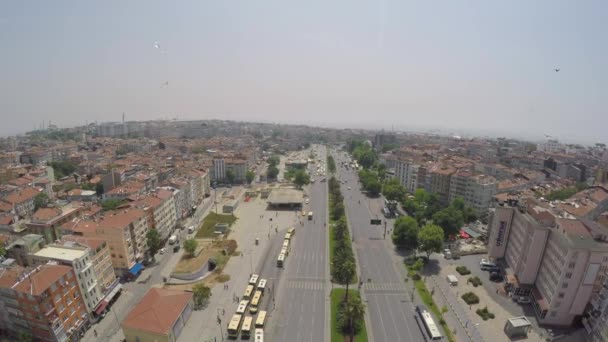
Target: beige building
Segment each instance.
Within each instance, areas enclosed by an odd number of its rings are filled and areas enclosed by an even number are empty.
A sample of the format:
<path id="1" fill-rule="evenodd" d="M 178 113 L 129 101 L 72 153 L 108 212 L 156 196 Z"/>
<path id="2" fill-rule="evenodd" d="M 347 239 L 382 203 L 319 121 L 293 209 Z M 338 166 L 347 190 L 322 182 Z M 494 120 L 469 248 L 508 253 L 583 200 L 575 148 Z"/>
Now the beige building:
<path id="1" fill-rule="evenodd" d="M 599 291 L 605 278 L 605 272 L 608 267 L 608 245 L 605 241 L 605 233 L 591 228 L 573 217 L 567 218 L 559 216 L 549 208 L 543 207 L 529 198 L 526 202 L 513 200 L 496 208 L 491 217 L 489 228 L 488 251 L 490 258 L 504 260 L 508 266 L 507 279 L 509 290 L 513 296 L 530 296 L 534 310 L 541 324 L 568 326 L 583 314 L 593 294 Z"/>
<path id="2" fill-rule="evenodd" d="M 156 229 L 159 233 L 162 240 L 167 240 L 177 225 L 177 219 L 175 207 L 175 203 L 172 191 L 160 189 L 152 194 L 142 197 L 130 205 L 143 210 L 147 215 L 149 228 Z"/>
<path id="3" fill-rule="evenodd" d="M 457 198 L 462 198 L 467 206 L 468 206 L 475 210 L 477 214 L 483 214 L 487 212 L 493 197 L 497 191 L 497 183 L 494 177 L 482 174 L 476 174 L 468 170 L 460 170 L 452 175 L 450 182 L 449 199 L 450 202 Z"/>
<path id="4" fill-rule="evenodd" d="M 104 293 L 94 269 L 90 254 L 90 250 L 88 247 L 75 242 L 67 241 L 61 244 L 48 245 L 30 256 L 33 265 L 43 265 L 51 261 L 55 261 L 60 264 L 72 267 L 76 275 L 76 279 L 87 308 L 87 312 L 92 313 L 103 298 Z"/>
<path id="5" fill-rule="evenodd" d="M 104 293 L 111 289 L 115 283 L 116 277 L 112 264 L 109 247 L 106 241 L 98 238 L 88 238 L 72 235 L 66 235 L 62 237 L 62 241 L 67 242 L 74 242 L 88 247 L 90 259 L 93 265 L 93 268 L 100 286 Z"/>
<path id="6" fill-rule="evenodd" d="M 134 308 L 129 313 L 122 323 L 122 329 L 127 342 L 176 342 L 180 334 L 191 315 L 193 308 L 193 296 L 191 292 L 188 292 L 158 288 L 151 288 L 148 292 Z"/>

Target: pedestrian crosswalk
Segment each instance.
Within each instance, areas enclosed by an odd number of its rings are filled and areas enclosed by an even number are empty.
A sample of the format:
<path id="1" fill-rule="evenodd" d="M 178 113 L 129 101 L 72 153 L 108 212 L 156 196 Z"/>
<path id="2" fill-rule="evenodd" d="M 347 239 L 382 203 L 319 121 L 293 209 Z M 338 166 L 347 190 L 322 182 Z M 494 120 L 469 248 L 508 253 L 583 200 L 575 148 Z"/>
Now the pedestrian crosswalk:
<path id="1" fill-rule="evenodd" d="M 389 293 L 401 293 L 406 291 L 404 285 L 401 283 L 379 283 L 369 282 L 363 284 L 363 290 L 368 293 L 376 292 Z"/>
<path id="2" fill-rule="evenodd" d="M 312 280 L 288 280 L 288 282 L 287 287 L 293 289 L 314 290 L 323 290 L 324 288 L 324 281 Z"/>

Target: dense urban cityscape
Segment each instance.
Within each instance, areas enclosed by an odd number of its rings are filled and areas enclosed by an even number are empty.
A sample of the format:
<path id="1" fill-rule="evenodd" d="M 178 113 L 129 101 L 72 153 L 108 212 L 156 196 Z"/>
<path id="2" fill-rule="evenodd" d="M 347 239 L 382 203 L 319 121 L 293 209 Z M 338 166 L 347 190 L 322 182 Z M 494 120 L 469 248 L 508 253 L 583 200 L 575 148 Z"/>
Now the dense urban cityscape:
<path id="1" fill-rule="evenodd" d="M 608 240 L 608 149 L 601 143 L 590 146 L 561 143 L 554 139 L 536 143 L 506 138 L 467 138 L 426 133 L 360 130 L 209 120 L 183 122 L 162 121 L 102 123 L 63 129 L 53 126 L 0 140 L 0 218 L 2 263 L 0 273 L 0 329 L 6 341 L 219 341 L 231 338 L 279 341 L 414 341 L 445 339 L 452 341 L 483 341 L 522 338 L 537 342 L 548 339 L 604 341 L 608 335 Z"/>

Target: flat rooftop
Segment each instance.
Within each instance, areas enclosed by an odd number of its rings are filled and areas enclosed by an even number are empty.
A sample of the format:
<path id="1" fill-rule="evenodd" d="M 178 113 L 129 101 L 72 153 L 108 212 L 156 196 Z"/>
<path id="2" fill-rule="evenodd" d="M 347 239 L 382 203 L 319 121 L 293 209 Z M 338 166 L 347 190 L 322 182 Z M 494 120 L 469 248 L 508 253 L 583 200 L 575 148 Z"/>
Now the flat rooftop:
<path id="1" fill-rule="evenodd" d="M 82 250 L 76 249 L 66 248 L 51 246 L 47 246 L 35 253 L 34 254 L 35 256 L 59 260 L 71 261 L 82 257 L 86 254 L 86 250 Z"/>
<path id="2" fill-rule="evenodd" d="M 304 200 L 303 192 L 301 190 L 285 188 L 274 188 L 271 192 L 268 198 L 267 202 L 271 204 L 303 204 Z"/>

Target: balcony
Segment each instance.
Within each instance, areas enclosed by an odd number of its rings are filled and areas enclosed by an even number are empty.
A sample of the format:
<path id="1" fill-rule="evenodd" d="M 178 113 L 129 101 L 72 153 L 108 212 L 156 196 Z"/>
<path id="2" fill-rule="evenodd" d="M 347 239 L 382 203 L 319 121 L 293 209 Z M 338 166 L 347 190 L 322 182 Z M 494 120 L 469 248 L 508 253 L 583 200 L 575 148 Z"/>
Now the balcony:
<path id="1" fill-rule="evenodd" d="M 92 262 L 88 262 L 85 266 L 80 272 L 83 273 L 85 272 L 92 267 L 93 263 L 92 265 Z"/>

